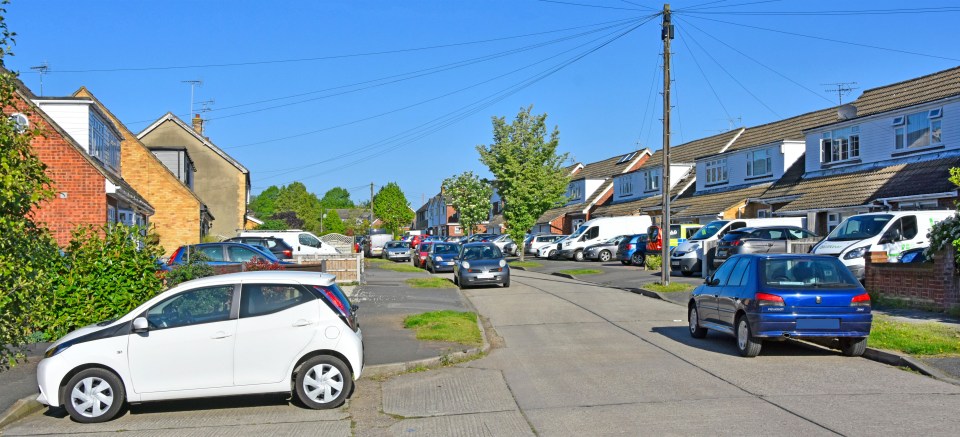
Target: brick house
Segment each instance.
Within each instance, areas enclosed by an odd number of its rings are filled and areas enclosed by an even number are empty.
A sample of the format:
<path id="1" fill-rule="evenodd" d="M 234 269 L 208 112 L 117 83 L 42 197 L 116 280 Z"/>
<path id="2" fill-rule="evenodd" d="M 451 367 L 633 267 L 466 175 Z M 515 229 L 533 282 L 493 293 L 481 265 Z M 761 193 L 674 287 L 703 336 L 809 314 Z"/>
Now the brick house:
<path id="1" fill-rule="evenodd" d="M 36 221 L 47 227 L 60 246 L 65 246 L 69 243 L 72 232 L 80 225 L 102 226 L 106 224 L 119 222 L 146 226 L 155 211 L 153 206 L 121 177 L 120 150 L 121 136 L 116 127 L 89 99 L 65 98 L 38 98 L 18 80 L 13 107 L 4 108 L 5 114 L 30 128 L 39 128 L 42 133 L 31 141 L 34 154 L 47 166 L 46 173 L 51 178 L 54 197 L 43 202 L 32 212 Z M 59 119 L 71 128 L 65 129 Z"/>
<path id="2" fill-rule="evenodd" d="M 204 237 L 212 224 L 213 218 L 206 207 L 191 189 L 194 170 L 190 159 L 185 150 L 175 156 L 172 162 L 181 164 L 170 168 L 140 142 L 132 132 L 124 125 L 85 87 L 81 87 L 78 91 L 74 93 L 74 97 L 90 99 L 100 112 L 106 115 L 113 124 L 117 126 L 122 137 L 121 150 L 121 164 L 124 169 L 124 179 L 157 209 L 151 220 L 151 224 L 158 235 L 165 254 L 169 255 L 181 245 L 196 244 Z"/>

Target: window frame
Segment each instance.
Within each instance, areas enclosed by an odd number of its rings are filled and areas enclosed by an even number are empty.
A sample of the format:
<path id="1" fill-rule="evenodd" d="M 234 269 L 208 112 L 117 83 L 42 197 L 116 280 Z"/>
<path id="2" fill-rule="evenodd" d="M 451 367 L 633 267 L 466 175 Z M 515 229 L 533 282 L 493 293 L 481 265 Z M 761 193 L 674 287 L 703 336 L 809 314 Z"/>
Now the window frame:
<path id="1" fill-rule="evenodd" d="M 820 146 L 820 162 L 824 164 L 833 163 L 840 163 L 855 160 L 860 158 L 860 145 L 859 140 L 860 134 L 860 125 L 853 125 L 821 133 Z"/>
<path id="2" fill-rule="evenodd" d="M 628 176 L 621 177 L 618 184 L 619 192 L 619 197 L 627 197 L 633 195 L 633 175 L 626 175 Z"/>
<path id="3" fill-rule="evenodd" d="M 244 283 L 240 286 L 239 293 L 240 295 L 237 304 L 237 317 L 241 319 L 248 319 L 270 315 L 313 301 L 317 300 L 317 294 L 300 284 L 268 283 Z M 287 287 L 297 289 L 300 293 L 300 301 L 292 305 L 273 308 L 265 312 L 253 314 L 243 314 L 244 303 L 249 303 L 249 300 L 243 300 L 247 287 L 254 287 L 252 286 L 263 287 Z"/>
<path id="4" fill-rule="evenodd" d="M 927 147 L 939 145 L 943 143 L 942 134 L 942 127 L 943 107 L 909 113 L 895 117 L 892 124 L 894 128 L 894 149 L 899 151 L 901 150 L 920 149 Z M 912 145 L 909 140 L 911 133 L 922 132 L 925 130 L 926 132 L 916 136 L 914 143 L 920 143 Z M 911 131 L 911 118 L 918 121 L 919 128 Z"/>
<path id="5" fill-rule="evenodd" d="M 237 319 L 239 312 L 239 299 L 240 295 L 239 290 L 240 284 L 222 284 L 220 285 L 214 285 L 202 286 L 183 291 L 160 301 L 143 311 L 137 316 L 147 319 L 150 331 L 172 329 L 228 321 Z M 181 298 L 183 295 L 201 290 L 221 288 L 231 287 L 230 309 L 227 318 L 222 320 L 206 320 L 199 323 L 195 323 L 171 326 L 159 326 L 151 323 L 149 315 L 150 311 L 163 305 L 175 299 Z"/>
<path id="6" fill-rule="evenodd" d="M 772 155 L 769 148 L 764 148 L 747 152 L 746 169 L 746 173 L 747 177 L 761 177 L 773 175 L 772 160 Z M 763 162 L 765 169 L 765 171 L 761 173 L 756 171 L 758 162 Z M 763 156 L 758 156 L 762 154 Z"/>
<path id="7" fill-rule="evenodd" d="M 727 169 L 727 162 L 726 158 L 720 158 L 716 159 L 705 161 L 705 171 L 706 175 L 705 180 L 705 185 L 710 185 L 724 183 L 729 181 L 729 177 Z"/>

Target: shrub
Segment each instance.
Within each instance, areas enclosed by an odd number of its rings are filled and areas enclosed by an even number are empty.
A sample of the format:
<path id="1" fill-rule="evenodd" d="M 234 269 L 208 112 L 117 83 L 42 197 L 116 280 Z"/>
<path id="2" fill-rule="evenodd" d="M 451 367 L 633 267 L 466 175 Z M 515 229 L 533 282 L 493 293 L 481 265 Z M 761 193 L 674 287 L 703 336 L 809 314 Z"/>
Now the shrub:
<path id="1" fill-rule="evenodd" d="M 653 270 L 657 270 L 661 269 L 662 263 L 662 259 L 660 255 L 653 255 L 647 254 L 645 260 L 645 265 L 646 269 Z"/>
<path id="2" fill-rule="evenodd" d="M 191 251 L 184 255 L 185 263 L 177 265 L 165 274 L 166 286 L 172 288 L 183 282 L 195 279 L 214 275 L 214 269 L 207 263 L 211 259 L 202 252 Z M 188 248 L 183 250 L 190 250 Z"/>
<path id="3" fill-rule="evenodd" d="M 284 265 L 272 263 L 268 261 L 258 258 L 244 263 L 243 270 L 246 271 L 254 271 L 277 270 L 285 270 Z"/>
<path id="4" fill-rule="evenodd" d="M 925 254 L 930 258 L 935 257 L 938 252 L 947 247 L 954 247 L 955 261 L 960 267 L 960 215 L 955 214 L 941 222 L 934 224 L 928 236 L 930 243 L 929 247 L 925 250 Z"/>

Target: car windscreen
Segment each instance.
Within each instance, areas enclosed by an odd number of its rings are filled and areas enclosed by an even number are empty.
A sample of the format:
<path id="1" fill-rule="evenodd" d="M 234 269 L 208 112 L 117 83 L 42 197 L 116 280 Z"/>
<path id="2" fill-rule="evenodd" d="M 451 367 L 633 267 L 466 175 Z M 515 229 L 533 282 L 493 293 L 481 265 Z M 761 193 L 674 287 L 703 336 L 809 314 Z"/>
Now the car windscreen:
<path id="1" fill-rule="evenodd" d="M 859 286 L 859 282 L 853 277 L 849 271 L 838 259 L 830 258 L 784 258 L 761 260 L 760 269 L 763 282 L 769 286 L 784 287 L 825 287 L 846 288 Z"/>
<path id="2" fill-rule="evenodd" d="M 484 245 L 482 246 L 469 246 L 464 248 L 462 259 L 467 260 L 494 259 L 498 259 L 503 257 L 501 252 L 497 246 L 493 245 Z"/>
<path id="3" fill-rule="evenodd" d="M 719 230 L 723 228 L 729 221 L 721 220 L 711 222 L 696 232 L 689 240 L 704 240 L 709 238 L 716 234 Z"/>
<path id="4" fill-rule="evenodd" d="M 878 215 L 873 215 L 853 216 L 848 218 L 830 232 L 826 239 L 832 241 L 845 241 L 860 240 L 873 237 L 879 234 L 894 216 L 887 214 L 880 214 Z"/>
<path id="5" fill-rule="evenodd" d="M 454 244 L 436 244 L 434 248 L 434 254 L 454 254 L 458 253 L 459 249 L 458 245 Z"/>

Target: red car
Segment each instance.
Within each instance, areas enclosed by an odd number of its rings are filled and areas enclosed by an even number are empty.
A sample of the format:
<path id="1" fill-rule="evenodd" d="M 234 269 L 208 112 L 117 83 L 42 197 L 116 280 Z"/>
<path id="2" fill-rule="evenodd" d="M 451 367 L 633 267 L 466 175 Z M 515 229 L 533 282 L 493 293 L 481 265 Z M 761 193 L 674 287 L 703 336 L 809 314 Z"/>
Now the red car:
<path id="1" fill-rule="evenodd" d="M 434 243 L 431 240 L 423 242 L 413 250 L 414 254 L 412 257 L 412 261 L 414 265 L 421 268 L 425 268 L 427 258 L 429 255 L 430 246 Z"/>

